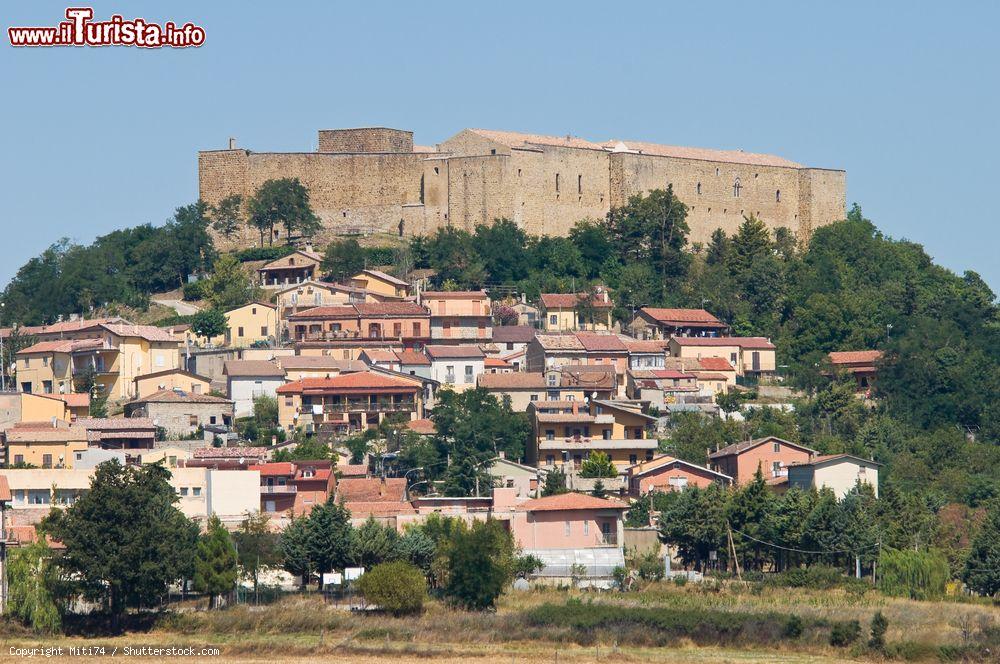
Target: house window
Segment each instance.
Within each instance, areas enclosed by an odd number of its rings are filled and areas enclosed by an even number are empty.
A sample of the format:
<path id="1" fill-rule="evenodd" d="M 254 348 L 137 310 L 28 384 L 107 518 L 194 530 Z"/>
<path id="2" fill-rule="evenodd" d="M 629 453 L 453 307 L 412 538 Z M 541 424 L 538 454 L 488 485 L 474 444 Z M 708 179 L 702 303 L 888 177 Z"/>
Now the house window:
<path id="1" fill-rule="evenodd" d="M 210 424 L 216 424 L 217 416 L 210 416 Z"/>
<path id="2" fill-rule="evenodd" d="M 733 185 L 733 193 L 734 197 L 739 198 L 741 193 L 741 186 L 740 179 L 736 178 Z"/>
<path id="3" fill-rule="evenodd" d="M 538 395 L 536 394 L 530 394 L 529 397 L 529 401 L 533 402 L 538 400 Z"/>
<path id="4" fill-rule="evenodd" d="M 455 383 L 455 367 L 452 365 L 447 365 L 446 368 L 446 381 L 444 382 L 451 383 Z"/>
<path id="5" fill-rule="evenodd" d="M 773 476 L 779 476 L 781 469 L 781 461 L 773 461 L 772 464 L 772 472 Z"/>
<path id="6" fill-rule="evenodd" d="M 198 424 L 198 416 L 196 415 L 189 415 L 189 425 L 192 426 L 197 426 Z"/>
<path id="7" fill-rule="evenodd" d="M 47 394 L 51 394 L 52 392 L 52 381 L 46 380 L 42 382 L 43 386 L 43 392 Z"/>
<path id="8" fill-rule="evenodd" d="M 256 315 L 257 311 L 256 307 L 252 307 L 251 311 L 252 315 Z"/>
<path id="9" fill-rule="evenodd" d="M 285 406 L 290 408 L 293 404 L 293 399 L 290 397 L 286 397 L 285 400 Z"/>
<path id="10" fill-rule="evenodd" d="M 268 336 L 268 327 L 266 326 L 262 326 L 261 329 L 261 336 L 265 336 L 264 337 Z"/>
<path id="11" fill-rule="evenodd" d="M 557 387 L 558 375 L 553 372 L 547 375 L 547 383 L 549 387 Z"/>
<path id="12" fill-rule="evenodd" d="M 201 487 L 193 487 L 192 490 L 192 495 L 196 497 L 200 496 L 201 494 Z"/>
<path id="13" fill-rule="evenodd" d="M 394 323 L 393 332 L 394 336 L 398 337 L 402 336 L 402 323 L 400 322 L 396 322 L 398 323 Z"/>
<path id="14" fill-rule="evenodd" d="M 244 335 L 244 328 L 240 325 L 237 329 L 237 336 L 239 337 L 243 337 Z"/>
<path id="15" fill-rule="evenodd" d="M 651 461 L 653 458 L 654 454 L 652 450 L 647 450 L 646 455 L 645 454 L 646 461 Z"/>
<path id="16" fill-rule="evenodd" d="M 43 454 L 42 459 L 42 467 L 47 469 L 52 467 L 52 454 Z"/>
<path id="17" fill-rule="evenodd" d="M 584 536 L 589 536 L 589 521 L 584 520 L 583 525 L 583 532 Z"/>
<path id="18" fill-rule="evenodd" d="M 604 440 L 610 440 L 612 432 L 611 429 L 603 429 L 602 432 L 602 436 Z"/>
<path id="19" fill-rule="evenodd" d="M 636 454 L 633 454 L 629 455 L 629 464 L 634 466 L 637 462 L 637 456 Z"/>
<path id="20" fill-rule="evenodd" d="M 465 365 L 465 383 L 472 383 L 474 376 L 474 368 L 470 365 Z"/>
<path id="21" fill-rule="evenodd" d="M 415 338 L 421 336 L 421 323 L 415 321 L 412 325 L 412 333 Z"/>
<path id="22" fill-rule="evenodd" d="M 49 366 L 49 358 L 47 357 L 42 357 L 43 367 L 45 367 Z"/>
<path id="23" fill-rule="evenodd" d="M 554 466 L 554 455 L 547 455 L 546 458 L 546 465 L 550 467 Z"/>
<path id="24" fill-rule="evenodd" d="M 24 456 L 20 454 L 16 454 L 18 455 L 14 455 L 14 461 L 15 465 L 20 465 L 24 463 Z"/>
<path id="25" fill-rule="evenodd" d="M 554 440 L 555 435 L 555 431 L 550 429 L 551 430 L 546 430 L 545 434 L 547 440 Z"/>
<path id="26" fill-rule="evenodd" d="M 778 442 L 774 442 L 773 445 L 773 452 L 775 453 L 779 453 L 780 451 L 780 443 Z"/>
<path id="27" fill-rule="evenodd" d="M 673 476 L 668 478 L 668 484 L 672 490 L 682 490 L 687 487 L 688 482 L 688 478 L 684 476 Z"/>
<path id="28" fill-rule="evenodd" d="M 549 321 L 550 325 L 556 325 L 558 320 L 558 318 L 556 314 L 551 314 L 549 317 Z"/>
<path id="29" fill-rule="evenodd" d="M 564 524 L 564 534 L 567 538 L 571 536 L 571 522 L 569 521 L 565 521 Z"/>
<path id="30" fill-rule="evenodd" d="M 181 487 L 180 490 L 180 495 L 183 496 L 187 496 L 190 490 L 186 487 Z"/>
<path id="31" fill-rule="evenodd" d="M 731 353 L 730 358 L 730 363 L 734 365 L 734 367 L 737 363 L 737 353 Z"/>

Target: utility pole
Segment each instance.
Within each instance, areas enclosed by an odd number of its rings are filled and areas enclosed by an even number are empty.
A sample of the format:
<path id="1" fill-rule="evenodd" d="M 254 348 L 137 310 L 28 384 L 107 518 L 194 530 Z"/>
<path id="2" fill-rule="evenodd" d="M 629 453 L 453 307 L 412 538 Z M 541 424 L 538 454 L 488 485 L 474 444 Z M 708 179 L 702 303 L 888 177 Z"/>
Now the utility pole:
<path id="1" fill-rule="evenodd" d="M 732 554 L 738 579 L 742 584 L 742 578 L 740 566 L 730 524 L 727 522 L 727 529 L 728 541 Z"/>

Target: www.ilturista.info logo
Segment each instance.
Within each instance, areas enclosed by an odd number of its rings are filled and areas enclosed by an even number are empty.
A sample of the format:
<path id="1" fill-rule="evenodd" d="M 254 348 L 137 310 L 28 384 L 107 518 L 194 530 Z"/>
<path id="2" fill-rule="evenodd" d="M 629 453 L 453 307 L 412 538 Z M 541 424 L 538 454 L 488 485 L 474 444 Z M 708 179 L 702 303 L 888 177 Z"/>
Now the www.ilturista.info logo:
<path id="1" fill-rule="evenodd" d="M 205 29 L 190 22 L 178 27 L 174 22 L 167 22 L 162 25 L 137 18 L 126 20 L 120 15 L 114 15 L 107 21 L 92 21 L 94 13 L 91 7 L 72 7 L 65 10 L 66 20 L 55 26 L 43 27 L 8 27 L 8 34 L 11 45 L 17 47 L 90 46 L 132 46 L 146 48 L 181 48 L 201 46 L 205 40 Z"/>

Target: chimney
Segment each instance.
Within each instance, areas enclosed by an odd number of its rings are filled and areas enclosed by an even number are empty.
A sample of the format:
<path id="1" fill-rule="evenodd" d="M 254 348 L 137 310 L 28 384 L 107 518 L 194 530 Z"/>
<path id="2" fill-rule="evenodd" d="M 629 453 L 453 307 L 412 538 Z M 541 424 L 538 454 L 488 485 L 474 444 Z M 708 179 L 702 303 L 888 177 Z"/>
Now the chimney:
<path id="1" fill-rule="evenodd" d="M 236 137 L 229 137 L 228 142 L 229 150 L 233 150 L 237 149 Z"/>

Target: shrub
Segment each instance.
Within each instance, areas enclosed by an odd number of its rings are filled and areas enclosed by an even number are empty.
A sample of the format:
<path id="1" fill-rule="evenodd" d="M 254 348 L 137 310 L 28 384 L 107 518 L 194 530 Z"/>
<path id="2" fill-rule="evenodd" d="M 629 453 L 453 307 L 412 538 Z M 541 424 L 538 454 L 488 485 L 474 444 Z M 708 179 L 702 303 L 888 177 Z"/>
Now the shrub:
<path id="1" fill-rule="evenodd" d="M 784 628 L 784 634 L 787 638 L 796 639 L 802 635 L 803 631 L 803 620 L 797 615 L 791 615 L 786 622 Z"/>
<path id="2" fill-rule="evenodd" d="M 368 602 L 375 604 L 383 610 L 396 615 L 415 613 L 421 611 L 427 592 L 426 582 L 422 572 L 411 564 L 400 561 L 378 564 L 363 575 L 358 582 L 358 589 Z"/>
<path id="3" fill-rule="evenodd" d="M 286 245 L 280 246 L 255 247 L 242 250 L 235 253 L 235 257 L 241 262 L 264 260 L 269 261 L 283 257 L 290 254 L 295 251 L 294 247 Z"/>
<path id="4" fill-rule="evenodd" d="M 888 627 L 888 621 L 881 611 L 877 611 L 873 616 L 870 627 L 870 638 L 868 644 L 871 649 L 881 652 L 885 650 L 885 637 Z"/>
<path id="5" fill-rule="evenodd" d="M 845 577 L 839 569 L 832 567 L 820 565 L 814 565 L 806 568 L 793 568 L 772 576 L 768 581 L 774 585 L 799 588 L 807 588 L 819 590 L 828 590 L 842 585 L 848 577 Z"/>
<path id="6" fill-rule="evenodd" d="M 198 281 L 185 283 L 183 287 L 183 300 L 188 301 L 204 300 L 207 295 L 205 287 L 206 283 L 203 279 Z"/>
<path id="7" fill-rule="evenodd" d="M 663 560 L 653 551 L 648 551 L 635 557 L 632 561 L 632 563 L 638 574 L 640 579 L 647 581 L 657 581 L 662 580 L 665 574 L 665 566 Z"/>
<path id="8" fill-rule="evenodd" d="M 913 599 L 936 599 L 944 595 L 946 585 L 950 576 L 950 570 L 946 558 L 937 551 L 922 551 L 885 549 L 879 558 L 879 569 L 881 573 L 878 585 L 880 590 L 887 595 L 906 597 Z"/>
<path id="9" fill-rule="evenodd" d="M 861 634 L 861 628 L 860 623 L 856 620 L 840 621 L 834 623 L 831 630 L 830 641 L 830 645 L 838 647 L 846 647 L 857 641 Z"/>

